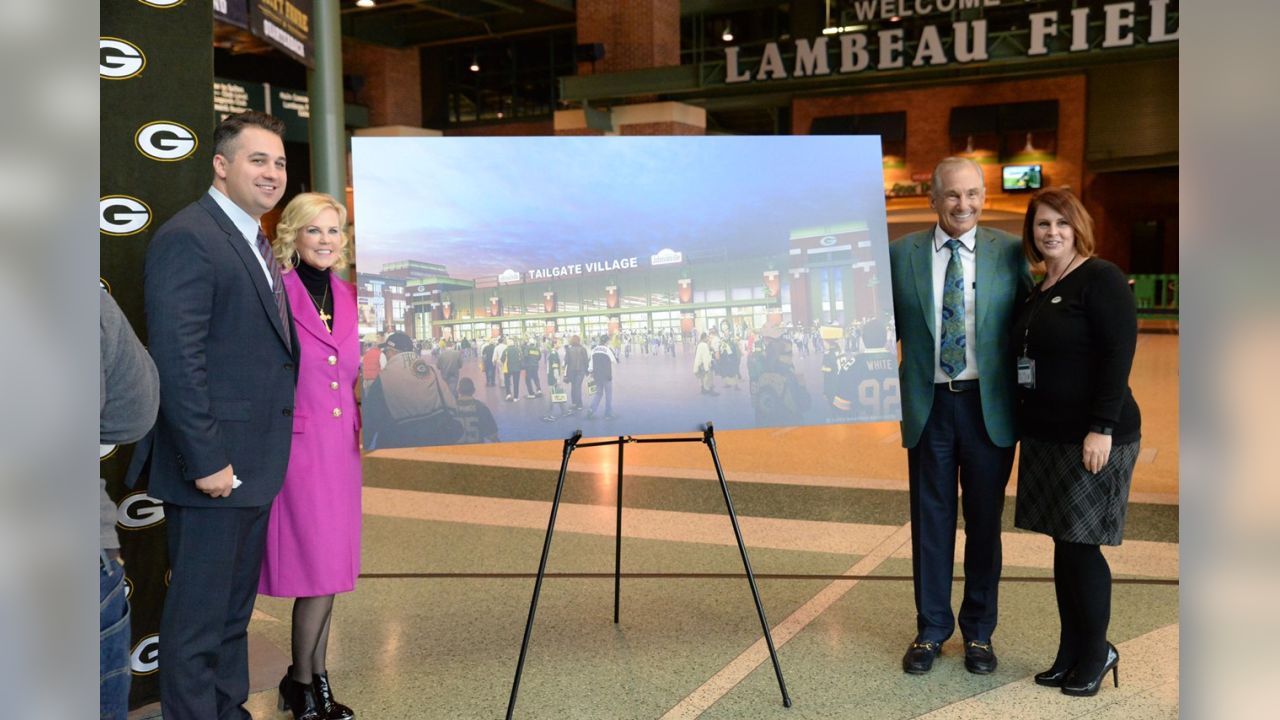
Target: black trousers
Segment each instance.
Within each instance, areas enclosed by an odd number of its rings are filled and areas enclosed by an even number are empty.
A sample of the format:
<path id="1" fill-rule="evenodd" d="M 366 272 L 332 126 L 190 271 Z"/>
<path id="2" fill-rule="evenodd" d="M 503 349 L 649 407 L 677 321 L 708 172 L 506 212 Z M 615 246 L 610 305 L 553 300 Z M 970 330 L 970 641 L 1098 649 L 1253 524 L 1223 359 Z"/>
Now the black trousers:
<path id="1" fill-rule="evenodd" d="M 579 408 L 583 407 L 582 396 L 582 382 L 585 376 L 584 371 L 573 371 L 568 374 L 568 380 L 571 390 L 571 406 L 575 408 Z"/>
<path id="2" fill-rule="evenodd" d="M 270 506 L 213 508 L 164 504 L 172 576 L 163 608 L 159 641 L 159 680 L 163 715 L 168 720 L 249 720 L 251 716 L 242 706 L 249 694 L 247 629 L 256 597 Z"/>
<path id="3" fill-rule="evenodd" d="M 932 409 L 918 444 L 908 450 L 914 596 L 917 613 L 917 636 L 920 641 L 944 641 L 953 634 L 957 622 L 951 605 L 958 504 L 965 518 L 964 571 L 964 594 L 958 618 L 963 639 L 987 642 L 997 626 L 998 586 L 1002 566 L 1001 521 L 1007 483 L 1012 469 L 1014 449 L 995 446 L 986 433 L 979 389 L 955 393 L 944 384 L 936 385 Z"/>

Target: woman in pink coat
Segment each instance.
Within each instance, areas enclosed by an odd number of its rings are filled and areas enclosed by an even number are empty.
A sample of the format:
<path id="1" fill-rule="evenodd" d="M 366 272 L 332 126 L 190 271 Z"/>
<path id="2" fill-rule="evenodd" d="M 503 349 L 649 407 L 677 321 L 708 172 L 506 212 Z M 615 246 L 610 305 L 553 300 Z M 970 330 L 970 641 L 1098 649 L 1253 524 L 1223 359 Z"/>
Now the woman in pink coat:
<path id="1" fill-rule="evenodd" d="M 324 660 L 335 593 L 353 591 L 360 568 L 361 470 L 358 443 L 359 416 L 355 394 L 360 359 L 355 288 L 332 273 L 330 269 L 346 267 L 350 241 L 346 230 L 347 210 L 329 194 L 303 192 L 287 204 L 278 227 L 274 250 L 284 267 L 283 284 L 295 322 L 299 357 L 291 452 L 284 484 L 272 507 L 258 592 L 271 596 L 296 598 L 292 615 L 292 666 L 280 683 L 280 705 L 300 720 L 350 719 L 355 713 L 333 699 Z"/>

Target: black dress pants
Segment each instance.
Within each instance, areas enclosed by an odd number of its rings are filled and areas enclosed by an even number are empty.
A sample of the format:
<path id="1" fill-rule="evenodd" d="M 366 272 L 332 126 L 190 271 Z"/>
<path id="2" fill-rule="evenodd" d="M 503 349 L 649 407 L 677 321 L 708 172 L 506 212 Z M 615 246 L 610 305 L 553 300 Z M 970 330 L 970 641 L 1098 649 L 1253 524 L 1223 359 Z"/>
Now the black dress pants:
<path id="1" fill-rule="evenodd" d="M 250 714 L 242 708 L 249 691 L 247 628 L 254 605 L 271 506 L 214 508 L 182 506 L 164 503 L 172 575 L 164 603 L 159 640 L 159 680 L 163 713 L 165 720 L 249 720 Z"/>
<path id="2" fill-rule="evenodd" d="M 989 642 L 997 622 L 998 586 L 1002 564 L 1000 531 L 1005 491 L 1013 464 L 1014 448 L 993 445 L 985 429 L 978 386 L 964 392 L 952 392 L 946 384 L 935 385 L 933 406 L 918 444 L 908 449 L 914 595 L 917 613 L 917 640 L 943 642 L 953 634 L 956 622 L 951 603 L 958 504 L 965 518 L 964 591 L 958 619 L 963 639 Z"/>

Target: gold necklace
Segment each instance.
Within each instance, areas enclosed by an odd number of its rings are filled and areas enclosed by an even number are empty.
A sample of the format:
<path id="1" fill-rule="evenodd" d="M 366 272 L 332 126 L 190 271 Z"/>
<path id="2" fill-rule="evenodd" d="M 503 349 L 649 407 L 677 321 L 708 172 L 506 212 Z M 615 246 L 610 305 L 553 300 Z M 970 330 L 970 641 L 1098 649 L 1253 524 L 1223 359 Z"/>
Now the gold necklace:
<path id="1" fill-rule="evenodd" d="M 318 303 L 308 289 L 307 295 L 315 307 L 321 320 L 329 334 L 332 334 L 332 329 L 330 323 L 333 317 L 324 311 L 324 304 L 327 303 L 330 285 L 326 284 L 324 295 L 320 303 Z"/>

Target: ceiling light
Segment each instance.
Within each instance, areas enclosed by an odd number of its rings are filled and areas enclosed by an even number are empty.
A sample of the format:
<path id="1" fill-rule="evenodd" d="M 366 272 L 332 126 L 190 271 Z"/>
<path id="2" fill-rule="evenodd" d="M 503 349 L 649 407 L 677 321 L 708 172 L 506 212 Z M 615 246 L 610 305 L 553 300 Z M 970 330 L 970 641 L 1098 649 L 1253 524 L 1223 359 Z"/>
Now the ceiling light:
<path id="1" fill-rule="evenodd" d="M 469 68 L 471 72 L 479 72 L 480 68 L 477 56 L 473 56 L 473 58 Z"/>
<path id="2" fill-rule="evenodd" d="M 726 23 L 721 37 L 724 42 L 729 42 L 733 41 L 734 37 L 731 29 L 731 25 L 727 22 Z"/>
<path id="3" fill-rule="evenodd" d="M 867 31 L 868 27 L 866 24 L 855 24 L 857 25 L 841 26 L 830 26 L 823 29 L 822 32 L 825 35 L 832 35 L 853 32 Z"/>
<path id="4" fill-rule="evenodd" d="M 357 0 L 356 7 L 369 8 L 375 7 L 375 0 Z"/>

